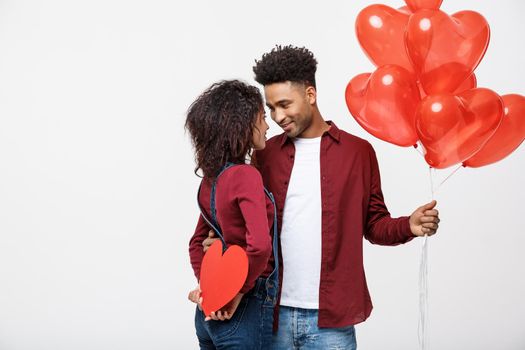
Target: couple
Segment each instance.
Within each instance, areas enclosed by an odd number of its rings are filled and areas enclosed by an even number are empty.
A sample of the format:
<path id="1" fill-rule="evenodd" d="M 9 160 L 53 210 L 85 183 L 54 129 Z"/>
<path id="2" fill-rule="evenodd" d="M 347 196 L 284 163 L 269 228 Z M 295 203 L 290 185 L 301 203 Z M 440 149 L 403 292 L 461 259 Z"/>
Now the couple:
<path id="1" fill-rule="evenodd" d="M 372 305 L 366 283 L 363 264 L 363 236 L 373 244 L 394 245 L 408 242 L 416 236 L 433 235 L 438 227 L 439 219 L 435 201 L 421 206 L 408 217 L 392 218 L 385 205 L 380 184 L 379 170 L 374 150 L 368 142 L 340 130 L 333 122 L 324 120 L 318 108 L 315 75 L 317 62 L 309 49 L 290 46 L 277 46 L 257 61 L 254 67 L 255 80 L 263 86 L 266 103 L 272 118 L 285 132 L 266 141 L 265 134 L 268 128 L 265 118 L 263 101 L 258 89 L 238 81 L 225 81 L 214 84 L 189 107 L 186 123 L 195 149 L 196 171 L 201 170 L 203 177 L 198 197 L 202 212 L 189 248 L 192 267 L 198 280 L 204 251 L 216 239 L 224 239 L 225 245 L 236 244 L 245 249 L 249 260 L 248 277 L 239 294 L 227 305 L 207 318 L 198 307 L 194 318 L 200 349 L 293 349 L 356 348 L 354 325 L 363 321 L 370 315 Z M 220 233 L 214 236 L 203 215 L 217 225 Z M 190 293 L 189 299 L 199 304 L 201 300 L 198 288 Z M 245 160 L 251 155 L 251 165 Z"/>

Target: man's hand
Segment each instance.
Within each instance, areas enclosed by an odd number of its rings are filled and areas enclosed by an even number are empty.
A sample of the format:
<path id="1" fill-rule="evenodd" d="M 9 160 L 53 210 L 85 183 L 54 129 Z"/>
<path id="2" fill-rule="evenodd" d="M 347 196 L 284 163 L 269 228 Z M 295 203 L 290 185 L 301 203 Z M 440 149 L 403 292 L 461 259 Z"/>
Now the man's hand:
<path id="1" fill-rule="evenodd" d="M 422 236 L 426 235 L 430 236 L 436 233 L 440 221 L 439 216 L 438 210 L 434 209 L 437 203 L 434 199 L 433 201 L 420 207 L 413 212 L 409 220 L 411 232 L 416 236 Z"/>
<path id="2" fill-rule="evenodd" d="M 220 310 L 216 312 L 211 312 L 210 316 L 206 317 L 205 320 L 206 321 L 212 320 L 221 321 L 229 320 L 234 314 L 239 304 L 242 299 L 243 295 L 242 293 L 239 293 L 226 305 Z"/>
<path id="3" fill-rule="evenodd" d="M 197 288 L 189 292 L 188 299 L 198 305 L 199 310 L 202 310 L 202 300 L 200 286 L 197 287 Z"/>
<path id="4" fill-rule="evenodd" d="M 215 238 L 215 235 L 213 230 L 211 230 L 210 229 L 208 238 L 206 238 L 202 243 L 204 253 L 205 252 L 210 248 L 210 246 L 219 238 Z"/>

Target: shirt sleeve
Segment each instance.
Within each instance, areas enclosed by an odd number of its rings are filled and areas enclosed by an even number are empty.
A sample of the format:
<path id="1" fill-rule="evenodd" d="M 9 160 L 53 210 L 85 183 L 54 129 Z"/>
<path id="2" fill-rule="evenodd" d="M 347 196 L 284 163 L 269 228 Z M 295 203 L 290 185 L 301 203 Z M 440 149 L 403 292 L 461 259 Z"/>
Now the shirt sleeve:
<path id="1" fill-rule="evenodd" d="M 204 254 L 202 243 L 208 236 L 210 228 L 204 220 L 200 214 L 199 216 L 197 225 L 194 233 L 190 240 L 189 245 L 189 249 L 190 261 L 195 275 L 198 281 L 200 279 L 200 269 Z"/>
<path id="2" fill-rule="evenodd" d="M 246 251 L 249 263 L 248 274 L 246 281 L 240 292 L 245 293 L 254 287 L 256 279 L 263 273 L 266 268 L 272 252 L 271 238 L 269 232 L 269 228 L 266 205 L 266 201 L 262 179 L 261 175 L 254 167 L 246 165 L 247 166 L 239 166 L 235 176 L 238 181 L 236 185 L 232 187 L 245 224 Z"/>
<path id="3" fill-rule="evenodd" d="M 370 145 L 369 157 L 370 155 L 370 174 L 371 178 L 370 185 L 370 196 L 367 214 L 367 220 L 365 238 L 374 244 L 385 245 L 396 245 L 408 242 L 415 237 L 411 232 L 409 222 L 409 217 L 392 218 L 384 202 L 381 186 L 379 168 L 375 152 Z"/>

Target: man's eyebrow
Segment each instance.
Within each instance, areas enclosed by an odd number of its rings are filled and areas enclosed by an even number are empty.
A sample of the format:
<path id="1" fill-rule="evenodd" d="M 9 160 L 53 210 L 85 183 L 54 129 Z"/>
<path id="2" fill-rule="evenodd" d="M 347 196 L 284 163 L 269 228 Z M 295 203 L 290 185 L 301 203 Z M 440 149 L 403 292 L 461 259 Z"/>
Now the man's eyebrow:
<path id="1" fill-rule="evenodd" d="M 283 99 L 278 101 L 274 104 L 277 105 L 282 105 L 288 103 L 289 103 L 292 101 L 288 99 Z M 266 101 L 266 105 L 268 108 L 272 108 L 272 105 L 267 102 Z"/>

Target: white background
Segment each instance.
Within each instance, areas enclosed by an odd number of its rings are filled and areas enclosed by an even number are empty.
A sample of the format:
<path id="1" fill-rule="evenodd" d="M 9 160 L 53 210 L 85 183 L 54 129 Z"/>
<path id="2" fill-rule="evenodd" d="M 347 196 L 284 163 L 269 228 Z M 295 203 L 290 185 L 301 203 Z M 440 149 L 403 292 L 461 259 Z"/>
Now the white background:
<path id="1" fill-rule="evenodd" d="M 354 31 L 355 16 L 372 1 L 159 1 L 63 1 L 0 0 L 0 350 L 167 349 L 197 349 L 193 323 L 193 306 L 185 298 L 195 283 L 186 248 L 198 217 L 195 194 L 199 179 L 193 173 L 193 153 L 183 126 L 186 108 L 202 90 L 217 79 L 240 78 L 252 83 L 253 60 L 277 44 L 305 45 L 317 55 L 319 105 L 325 119 L 333 119 L 338 126 L 372 142 L 378 155 L 386 200 L 393 215 L 406 215 L 430 199 L 428 167 L 415 150 L 393 146 L 369 136 L 350 116 L 344 102 L 344 87 L 354 75 L 374 69 L 360 49 Z M 437 193 L 442 220 L 439 234 L 430 240 L 430 349 L 525 349 L 525 271 L 523 214 L 525 151 L 523 147 L 496 165 L 478 169 L 461 169 Z M 357 328 L 359 349 L 417 349 L 418 271 L 422 239 L 394 248 L 365 244 L 365 266 L 375 307 L 372 316 Z M 479 84 L 501 93 L 525 93 L 524 1 L 445 0 L 441 8 L 449 14 L 466 8 L 482 13 L 491 25 L 492 35 L 488 52 L 476 71 Z M 388 1 L 387 5 L 400 8 L 402 1 Z M 272 122 L 270 134 L 280 132 Z"/>

